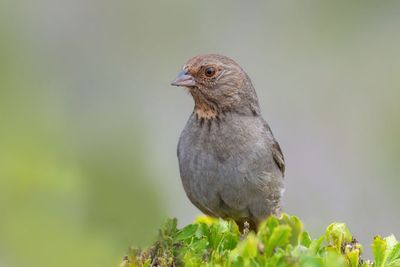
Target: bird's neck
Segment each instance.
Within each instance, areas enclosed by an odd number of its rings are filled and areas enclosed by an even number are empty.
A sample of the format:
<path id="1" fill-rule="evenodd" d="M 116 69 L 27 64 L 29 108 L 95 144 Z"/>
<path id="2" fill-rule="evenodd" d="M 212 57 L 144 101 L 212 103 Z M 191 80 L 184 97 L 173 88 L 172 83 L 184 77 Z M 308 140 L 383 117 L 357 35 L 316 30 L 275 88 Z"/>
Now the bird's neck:
<path id="1" fill-rule="evenodd" d="M 220 119 L 224 117 L 228 113 L 234 113 L 246 116 L 260 116 L 260 111 L 258 106 L 248 105 L 240 106 L 234 107 L 236 106 L 226 106 L 220 107 L 216 106 L 212 103 L 204 102 L 195 102 L 194 112 L 197 118 L 201 120 L 205 120 Z"/>
<path id="2" fill-rule="evenodd" d="M 232 112 L 248 116 L 256 116 L 260 115 L 260 110 L 256 96 L 250 101 L 225 101 L 221 103 L 212 100 L 206 97 L 200 92 L 197 90 L 189 91 L 193 97 L 195 103 L 194 112 L 197 118 L 207 120 L 219 118 L 222 115 L 227 112 Z"/>
<path id="3" fill-rule="evenodd" d="M 217 118 L 219 114 L 221 111 L 221 109 L 218 104 L 212 101 L 208 100 L 205 96 L 198 92 L 195 92 L 191 91 L 195 104 L 194 111 L 197 117 L 197 118 L 206 120 L 213 119 Z"/>
<path id="4" fill-rule="evenodd" d="M 210 109 L 196 108 L 196 106 L 194 111 L 199 119 L 206 119 L 204 120 L 214 119 L 218 117 L 219 113 L 217 111 Z"/>

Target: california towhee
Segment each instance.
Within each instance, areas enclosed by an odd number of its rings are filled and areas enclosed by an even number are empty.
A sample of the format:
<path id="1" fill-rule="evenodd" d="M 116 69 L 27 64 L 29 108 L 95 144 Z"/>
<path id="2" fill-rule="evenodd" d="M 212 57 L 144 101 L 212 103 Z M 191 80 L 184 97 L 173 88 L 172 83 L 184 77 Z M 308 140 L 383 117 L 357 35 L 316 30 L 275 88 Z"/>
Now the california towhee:
<path id="1" fill-rule="evenodd" d="M 242 229 L 245 220 L 249 223 L 251 229 L 256 229 L 261 220 L 272 214 L 278 214 L 280 210 L 280 201 L 284 188 L 283 181 L 285 166 L 283 154 L 268 125 L 261 115 L 257 96 L 250 79 L 241 67 L 233 60 L 225 56 L 213 54 L 192 57 L 184 66 L 182 70 L 171 85 L 187 87 L 194 100 L 194 110 L 181 134 L 177 151 L 182 182 L 187 195 L 193 204 L 206 214 L 211 216 L 234 219 Z"/>

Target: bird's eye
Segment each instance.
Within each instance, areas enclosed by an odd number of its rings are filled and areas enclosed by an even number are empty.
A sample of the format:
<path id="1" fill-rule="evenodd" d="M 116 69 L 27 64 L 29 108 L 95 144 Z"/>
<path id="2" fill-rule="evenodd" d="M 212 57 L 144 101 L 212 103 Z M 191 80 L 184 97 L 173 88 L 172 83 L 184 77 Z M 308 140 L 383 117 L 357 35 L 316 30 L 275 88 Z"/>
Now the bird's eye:
<path id="1" fill-rule="evenodd" d="M 215 75 L 216 71 L 214 67 L 207 67 L 205 70 L 205 74 L 207 77 L 211 77 Z"/>

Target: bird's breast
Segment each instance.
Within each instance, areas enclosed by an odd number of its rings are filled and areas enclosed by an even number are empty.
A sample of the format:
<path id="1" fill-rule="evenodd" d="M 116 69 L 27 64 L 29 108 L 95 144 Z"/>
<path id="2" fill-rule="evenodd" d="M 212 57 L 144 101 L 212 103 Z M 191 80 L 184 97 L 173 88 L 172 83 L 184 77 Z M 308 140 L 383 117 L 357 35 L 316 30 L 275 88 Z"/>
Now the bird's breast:
<path id="1" fill-rule="evenodd" d="M 267 148 L 266 137 L 262 121 L 259 121 L 257 117 L 233 115 L 225 116 L 219 119 L 205 120 L 198 120 L 194 114 L 189 119 L 186 126 L 181 135 L 178 147 L 178 157 L 182 168 L 189 168 L 189 170 L 206 171 L 213 171 L 216 169 L 225 169 L 225 173 L 229 173 L 232 171 L 240 171 L 245 169 L 249 163 L 258 159 L 267 152 Z"/>
<path id="2" fill-rule="evenodd" d="M 259 117 L 228 115 L 219 122 L 213 121 L 209 124 L 198 120 L 193 115 L 189 120 L 181 135 L 178 147 L 178 153 L 180 172 L 183 185 L 186 192 L 191 201 L 204 212 L 211 215 L 223 217 L 227 215 L 232 216 L 246 216 L 251 203 L 258 203 L 267 207 L 269 203 L 263 203 L 270 198 L 270 189 L 265 189 L 276 180 L 281 181 L 281 174 L 273 159 L 269 144 L 270 140 L 269 133 L 266 129 L 264 121 Z M 275 190 L 280 193 L 280 187 Z"/>

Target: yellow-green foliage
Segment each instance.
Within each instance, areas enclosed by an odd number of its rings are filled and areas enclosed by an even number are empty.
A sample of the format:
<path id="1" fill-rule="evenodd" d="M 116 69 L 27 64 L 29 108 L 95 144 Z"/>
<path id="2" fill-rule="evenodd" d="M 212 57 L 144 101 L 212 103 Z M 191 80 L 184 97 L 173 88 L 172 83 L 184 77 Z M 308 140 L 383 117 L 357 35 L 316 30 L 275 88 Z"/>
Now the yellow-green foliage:
<path id="1" fill-rule="evenodd" d="M 388 266 L 392 267 L 400 266 L 400 244 L 393 235 L 385 238 L 375 237 L 372 246 L 374 261 L 368 261 L 361 258 L 363 247 L 354 239 L 346 225 L 342 223 L 333 223 L 327 227 L 325 235 L 313 240 L 305 230 L 302 223 L 297 217 L 283 214 L 280 218 L 272 216 L 262 223 L 257 234 L 253 232 L 243 234 L 239 232 L 238 226 L 232 221 L 202 217 L 182 229 L 177 229 L 177 219 L 168 219 L 160 229 L 158 239 L 152 246 L 144 250 L 132 247 L 120 267 L 147 266 L 270 266 L 309 266 L 313 267 L 336 266 L 354 267 L 363 266 L 379 267 Z"/>

